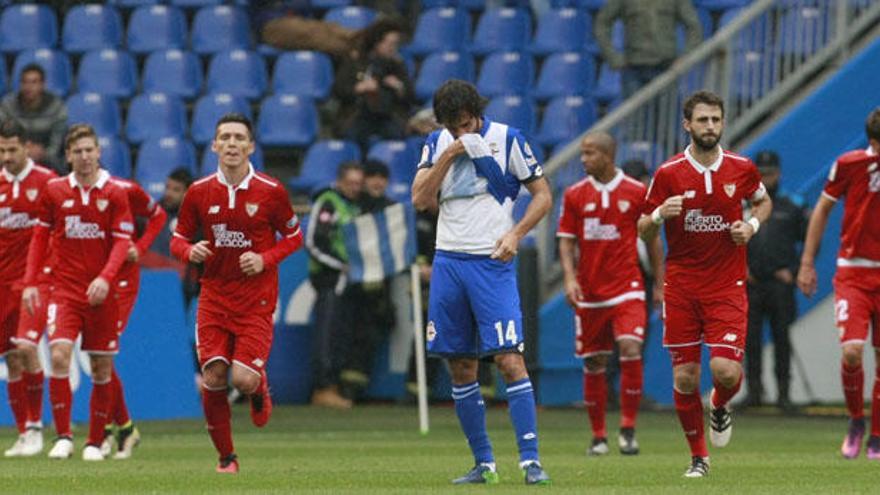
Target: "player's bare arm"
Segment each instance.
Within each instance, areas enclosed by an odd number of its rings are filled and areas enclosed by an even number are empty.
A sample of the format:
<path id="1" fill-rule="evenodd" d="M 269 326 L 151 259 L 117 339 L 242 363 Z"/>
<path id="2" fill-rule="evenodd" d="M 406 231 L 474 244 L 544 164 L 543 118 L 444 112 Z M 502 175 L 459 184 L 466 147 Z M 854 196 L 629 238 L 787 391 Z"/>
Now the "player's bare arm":
<path id="1" fill-rule="evenodd" d="M 818 251 L 820 242 L 835 202 L 824 195 L 821 195 L 812 213 L 809 221 L 801 259 L 800 267 L 798 271 L 797 284 L 801 291 L 808 297 L 812 296 L 816 291 L 817 285 L 817 277 L 815 267 L 815 257 Z"/>
<path id="2" fill-rule="evenodd" d="M 740 220 L 735 221 L 731 226 L 731 237 L 735 244 L 740 245 L 744 245 L 748 243 L 752 236 L 756 233 L 759 226 L 769 218 L 772 211 L 772 201 L 768 195 L 764 195 L 761 199 L 751 202 L 752 210 L 752 218 L 747 222 Z"/>
<path id="3" fill-rule="evenodd" d="M 640 237 L 647 242 L 651 242 L 659 234 L 660 226 L 667 220 L 679 216 L 683 210 L 683 196 L 679 195 L 675 195 L 668 198 L 649 215 L 642 215 L 638 222 L 637 226 Z"/>
<path id="4" fill-rule="evenodd" d="M 552 205 L 552 195 L 547 180 L 542 177 L 525 184 L 525 186 L 531 194 L 532 198 L 522 219 L 508 232 L 501 238 L 496 241 L 495 249 L 490 258 L 508 262 L 516 255 L 520 241 L 547 213 Z"/>
<path id="5" fill-rule="evenodd" d="M 447 173 L 458 156 L 465 153 L 465 148 L 458 138 L 447 147 L 433 166 L 419 170 L 414 178 L 411 190 L 412 200 L 413 205 L 418 211 L 429 209 L 436 203 L 440 187 Z"/>
<path id="6" fill-rule="evenodd" d="M 262 255 L 248 250 L 239 257 L 239 263 L 242 271 L 245 275 L 252 276 L 256 275 L 262 272 L 264 268 L 264 261 Z"/>
<path id="7" fill-rule="evenodd" d="M 576 308 L 578 302 L 583 299 L 583 295 L 582 290 L 577 280 L 576 271 L 577 241 L 575 238 L 567 237 L 559 237 L 559 251 L 560 261 L 564 275 L 564 286 L 566 299 L 571 307 Z"/>

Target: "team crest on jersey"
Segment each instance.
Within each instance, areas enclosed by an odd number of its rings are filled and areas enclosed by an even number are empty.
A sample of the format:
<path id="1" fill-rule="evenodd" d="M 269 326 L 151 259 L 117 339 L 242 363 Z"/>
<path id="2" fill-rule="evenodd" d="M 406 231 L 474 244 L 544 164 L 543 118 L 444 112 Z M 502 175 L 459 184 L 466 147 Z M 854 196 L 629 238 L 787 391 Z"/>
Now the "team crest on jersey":
<path id="1" fill-rule="evenodd" d="M 63 202 L 61 206 L 63 208 L 72 208 L 74 205 L 74 200 L 70 199 L 68 199 Z"/>
<path id="2" fill-rule="evenodd" d="M 490 151 L 492 155 L 494 155 L 498 154 L 498 148 L 497 143 L 493 142 L 490 142 L 489 145 Z"/>
<path id="3" fill-rule="evenodd" d="M 30 188 L 25 191 L 25 194 L 28 199 L 28 200 L 32 202 L 36 200 L 38 193 L 38 189 L 34 188 Z"/>
<path id="4" fill-rule="evenodd" d="M 245 203 L 245 209 L 248 216 L 252 217 L 257 213 L 259 206 L 257 203 Z"/>
<path id="5" fill-rule="evenodd" d="M 429 321 L 427 326 L 426 333 L 426 337 L 428 342 L 433 342 L 436 337 L 437 332 L 436 331 L 435 326 L 433 321 Z"/>
<path id="6" fill-rule="evenodd" d="M 734 194 L 736 190 L 736 184 L 724 184 L 723 188 L 728 197 L 733 197 Z"/>
<path id="7" fill-rule="evenodd" d="M 587 212 L 591 212 L 596 210 L 596 203 L 590 202 L 592 203 L 587 203 L 584 208 L 584 211 Z"/>
<path id="8" fill-rule="evenodd" d="M 96 206 L 99 211 L 101 212 L 105 211 L 108 205 L 109 205 L 109 201 L 106 199 L 98 199 L 96 202 Z"/>
<path id="9" fill-rule="evenodd" d="M 631 205 L 630 201 L 626 200 L 619 200 L 618 203 L 618 207 L 621 212 L 624 213 L 628 211 Z"/>
<path id="10" fill-rule="evenodd" d="M 696 191 L 694 190 L 688 190 L 684 192 L 683 197 L 685 199 L 691 199 L 695 198 L 696 194 Z"/>

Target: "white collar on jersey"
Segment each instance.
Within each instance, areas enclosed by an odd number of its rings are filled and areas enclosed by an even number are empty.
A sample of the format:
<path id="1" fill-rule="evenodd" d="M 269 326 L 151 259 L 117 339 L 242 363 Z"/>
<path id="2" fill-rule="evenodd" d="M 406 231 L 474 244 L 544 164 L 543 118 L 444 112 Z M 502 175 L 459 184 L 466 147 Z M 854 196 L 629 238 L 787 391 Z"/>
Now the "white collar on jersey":
<path id="1" fill-rule="evenodd" d="M 0 173 L 8 182 L 12 183 L 19 182 L 19 183 L 24 181 L 33 169 L 35 165 L 32 159 L 28 158 L 26 163 L 22 170 L 17 175 L 13 175 L 4 168 L 0 169 Z"/>
<path id="2" fill-rule="evenodd" d="M 684 151 L 684 154 L 688 161 L 700 174 L 704 174 L 706 171 L 717 172 L 719 169 L 723 160 L 723 155 L 724 151 L 719 144 L 717 147 L 718 149 L 718 156 L 714 162 L 707 167 L 704 166 L 695 159 L 691 153 L 691 145 L 688 145 Z"/>
<path id="3" fill-rule="evenodd" d="M 104 169 L 99 169 L 98 174 L 98 178 L 93 187 L 98 189 L 102 189 L 105 184 L 109 181 L 111 177 L 109 173 Z M 71 188 L 75 188 L 80 187 L 80 189 L 84 189 L 77 181 L 75 177 L 75 173 L 71 172 L 67 177 L 68 178 L 68 182 Z"/>
<path id="4" fill-rule="evenodd" d="M 241 189 L 246 190 L 248 189 L 250 180 L 255 176 L 255 170 L 251 162 L 248 162 L 248 174 L 244 178 L 234 189 Z M 233 187 L 227 180 L 225 176 L 222 171 L 218 165 L 216 176 L 218 181 L 222 184 L 232 189 Z"/>
<path id="5" fill-rule="evenodd" d="M 603 192 L 610 192 L 614 191 L 623 180 L 625 175 L 621 169 L 616 168 L 616 173 L 614 177 L 607 183 L 602 183 L 597 180 L 591 175 L 587 175 L 587 179 L 593 186 L 597 190 Z"/>

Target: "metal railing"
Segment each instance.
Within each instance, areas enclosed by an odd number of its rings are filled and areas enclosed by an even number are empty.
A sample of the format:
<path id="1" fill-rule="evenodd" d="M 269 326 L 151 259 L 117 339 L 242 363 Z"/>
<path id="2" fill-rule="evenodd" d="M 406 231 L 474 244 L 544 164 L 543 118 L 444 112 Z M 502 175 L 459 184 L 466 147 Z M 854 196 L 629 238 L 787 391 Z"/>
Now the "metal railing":
<path id="1" fill-rule="evenodd" d="M 676 61 L 671 68 L 639 91 L 585 132 L 608 131 L 618 139 L 618 164 L 634 158 L 642 160 L 652 169 L 685 147 L 689 140 L 682 128 L 681 104 L 688 95 L 700 89 L 712 91 L 724 97 L 727 123 L 722 143 L 737 143 L 795 92 L 807 84 L 823 69 L 847 60 L 851 44 L 880 22 L 880 0 L 757 0 L 705 42 Z M 554 210 L 536 228 L 535 237 L 538 250 L 542 300 L 560 288 L 561 272 L 557 259 L 555 232 L 563 188 L 583 175 L 579 157 L 579 137 L 566 145 L 546 162 L 544 170 L 554 187 Z"/>

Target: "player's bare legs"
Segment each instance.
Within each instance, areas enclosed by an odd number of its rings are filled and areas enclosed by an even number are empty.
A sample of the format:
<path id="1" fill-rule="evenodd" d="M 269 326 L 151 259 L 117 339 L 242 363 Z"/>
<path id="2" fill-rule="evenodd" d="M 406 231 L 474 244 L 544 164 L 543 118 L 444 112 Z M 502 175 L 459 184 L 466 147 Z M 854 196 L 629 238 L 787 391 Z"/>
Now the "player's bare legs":
<path id="1" fill-rule="evenodd" d="M 732 431 L 731 416 L 728 405 L 733 396 L 739 391 L 743 377 L 743 370 L 741 365 L 738 361 L 719 356 L 711 357 L 710 364 L 714 387 L 710 396 L 710 427 L 710 439 L 715 447 L 724 447 L 729 443 Z"/>
<path id="2" fill-rule="evenodd" d="M 72 433 L 70 428 L 72 396 L 69 380 L 70 361 L 72 350 L 72 343 L 64 341 L 51 342 L 50 350 L 52 373 L 49 382 L 49 395 L 52 408 L 53 420 L 57 435 L 54 446 L 49 453 L 49 457 L 55 459 L 67 459 L 73 454 L 73 447 Z"/>
<path id="3" fill-rule="evenodd" d="M 219 455 L 220 461 L 216 472 L 229 473 L 238 473 L 238 464 L 233 445 L 231 429 L 231 411 L 227 397 L 228 376 L 229 366 L 224 360 L 217 359 L 207 363 L 203 370 L 203 381 L 202 402 L 208 430 L 214 445 Z"/>
<path id="4" fill-rule="evenodd" d="M 690 468 L 685 472 L 685 477 L 704 477 L 708 472 L 708 452 L 704 435 L 703 407 L 699 391 L 700 368 L 699 361 L 699 347 L 696 346 L 695 360 L 673 366 L 674 394 L 674 399 L 676 410 L 678 416 L 691 450 L 692 462 Z"/>
<path id="5" fill-rule="evenodd" d="M 607 383 L 605 373 L 609 354 L 597 354 L 584 358 L 584 365 L 583 391 L 585 405 L 591 425 L 592 435 L 591 444 L 587 451 L 588 455 L 598 456 L 607 454 L 609 451 L 605 421 L 607 401 Z"/>
<path id="6" fill-rule="evenodd" d="M 538 455 L 538 446 L 536 408 L 533 389 L 527 371 L 523 357 L 520 353 L 511 352 L 495 355 L 494 360 L 506 384 L 509 414 L 516 434 L 520 460 L 519 467 L 525 471 L 525 484 L 550 484 L 550 479 L 541 466 Z"/>
<path id="7" fill-rule="evenodd" d="M 618 439 L 619 451 L 625 455 L 636 455 L 639 451 L 639 445 L 635 438 L 635 428 L 638 411 L 642 396 L 643 376 L 642 356 L 641 351 L 642 345 L 639 340 L 628 338 L 618 340 L 620 368 L 620 393 L 621 415 L 620 433 Z"/>
<path id="8" fill-rule="evenodd" d="M 28 404 L 26 396 L 26 385 L 23 379 L 23 372 L 24 368 L 22 355 L 15 349 L 10 349 L 5 356 L 5 360 L 8 372 L 7 387 L 9 403 L 11 408 L 19 435 L 14 445 L 5 451 L 5 457 L 15 457 L 22 456 L 25 445 L 26 437 L 26 422 L 28 414 Z"/>
<path id="9" fill-rule="evenodd" d="M 83 452 L 83 460 L 92 461 L 104 460 L 104 456 L 101 451 L 101 445 L 104 439 L 104 429 L 109 419 L 113 395 L 113 389 L 111 383 L 111 377 L 113 370 L 113 356 L 108 354 L 90 353 L 90 362 L 93 386 L 90 401 L 90 411 L 89 430 L 87 442 Z"/>
<path id="10" fill-rule="evenodd" d="M 850 418 L 848 430 L 841 447 L 841 452 L 844 457 L 850 459 L 855 458 L 859 455 L 865 431 L 864 408 L 863 390 L 864 386 L 864 374 L 862 362 L 862 358 L 864 347 L 863 343 L 845 343 L 842 347 L 841 375 L 845 399 Z M 873 429 L 873 412 L 875 408 L 872 404 L 872 431 Z"/>

